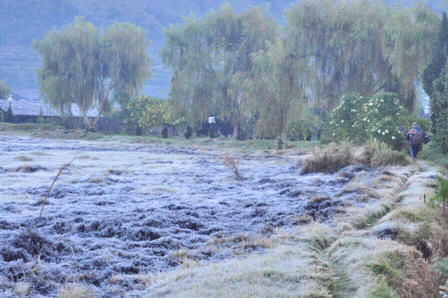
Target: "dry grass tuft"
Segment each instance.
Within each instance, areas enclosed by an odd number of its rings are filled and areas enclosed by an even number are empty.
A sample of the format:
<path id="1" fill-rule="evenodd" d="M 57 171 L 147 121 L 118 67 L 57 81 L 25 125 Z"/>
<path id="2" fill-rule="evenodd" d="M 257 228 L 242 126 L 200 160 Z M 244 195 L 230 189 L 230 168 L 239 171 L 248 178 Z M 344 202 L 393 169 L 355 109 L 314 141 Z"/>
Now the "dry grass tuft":
<path id="1" fill-rule="evenodd" d="M 14 160 L 22 161 L 24 162 L 33 161 L 33 159 L 31 157 L 23 155 L 15 157 L 14 156 Z"/>
<path id="2" fill-rule="evenodd" d="M 375 205 L 366 209 L 365 212 L 358 217 L 354 216 L 352 220 L 352 225 L 357 229 L 365 229 L 370 227 L 389 212 L 393 209 L 389 205 L 385 204 L 380 204 L 382 205 Z"/>
<path id="3" fill-rule="evenodd" d="M 335 242 L 337 238 L 337 235 L 334 230 L 330 227 L 323 224 L 317 222 L 313 222 L 313 223 L 309 225 L 304 228 L 304 240 L 314 246 L 316 246 L 322 249 L 326 249 L 331 246 L 331 244 Z"/>
<path id="4" fill-rule="evenodd" d="M 313 151 L 313 156 L 306 159 L 303 166 L 301 170 L 301 174 L 305 174 L 317 172 L 332 173 L 337 171 L 346 166 L 351 165 L 353 158 L 353 153 L 351 149 L 349 144 L 345 143 L 340 145 L 336 145 L 335 143 L 331 143 L 328 147 L 321 149 L 317 149 L 314 153 Z"/>
<path id="5" fill-rule="evenodd" d="M 241 234 L 232 235 L 228 237 L 225 236 L 221 237 L 214 237 L 207 245 L 208 248 L 213 250 L 218 251 L 223 247 L 231 247 L 231 250 L 234 255 L 243 255 L 249 252 L 259 249 L 271 248 L 274 244 L 274 240 L 268 237 L 261 235 L 255 237 L 244 233 L 239 233 Z"/>
<path id="6" fill-rule="evenodd" d="M 372 167 L 375 167 L 391 165 L 408 165 L 410 162 L 409 157 L 408 159 L 407 154 L 401 151 L 392 150 L 385 144 L 377 142 L 371 142 L 360 148 L 361 149 L 360 153 L 355 156 L 354 161 L 361 164 Z"/>
<path id="7" fill-rule="evenodd" d="M 75 284 L 68 284 L 63 287 L 60 288 L 59 294 L 59 298 L 92 298 L 93 296 L 92 290 L 91 288 L 87 288 L 83 286 Z"/>
<path id="8" fill-rule="evenodd" d="M 15 286 L 15 293 L 19 296 L 28 296 L 30 291 L 31 285 L 30 283 L 24 282 L 18 282 Z"/>
<path id="9" fill-rule="evenodd" d="M 333 143 L 324 148 L 320 148 L 314 151 L 312 156 L 306 159 L 301 170 L 301 174 L 316 173 L 314 172 L 332 173 L 338 171 L 344 167 L 353 164 L 362 164 L 366 166 L 373 167 L 392 165 L 407 165 L 411 162 L 406 153 L 390 149 L 387 145 L 381 143 L 373 142 L 359 148 L 352 147 L 352 144 L 348 143 L 337 144 Z"/>

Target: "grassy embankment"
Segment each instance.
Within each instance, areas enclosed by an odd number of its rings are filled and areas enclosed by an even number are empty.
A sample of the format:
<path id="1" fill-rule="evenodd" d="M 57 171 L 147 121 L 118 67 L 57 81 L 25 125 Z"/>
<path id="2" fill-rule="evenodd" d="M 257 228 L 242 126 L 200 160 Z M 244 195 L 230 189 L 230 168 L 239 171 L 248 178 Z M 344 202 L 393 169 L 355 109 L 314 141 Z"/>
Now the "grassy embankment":
<path id="1" fill-rule="evenodd" d="M 371 145 L 353 150 L 346 146 L 332 146 L 314 151 L 314 156 L 304 162 L 302 169 L 311 172 L 315 170 L 325 171 L 325 167 L 333 171 L 347 163 L 362 163 L 383 167 L 379 175 L 367 181 L 367 176 L 359 173 L 346 187 L 347 192 L 355 190 L 362 194 L 358 200 L 372 202 L 366 207 L 349 206 L 340 209 L 332 224 L 322 224 L 303 218 L 298 221 L 303 223 L 293 231 L 277 230 L 274 237 L 256 240 L 268 248 L 266 253 L 241 256 L 216 264 L 201 264 L 185 258 L 184 268 L 166 274 L 139 276 L 148 283 L 148 292 L 157 297 L 344 297 L 439 297 L 438 288 L 442 276 L 431 267 L 438 257 L 447 255 L 448 235 L 439 204 L 430 201 L 435 185 L 434 177 L 440 174 L 439 170 L 422 161 L 413 164 L 405 154 L 393 153 L 380 146 Z M 431 251 L 430 255 L 422 255 L 428 252 L 427 247 Z"/>
<path id="2" fill-rule="evenodd" d="M 141 296 L 162 297 L 438 297 L 438 287 L 442 279 L 440 273 L 433 269 L 439 258 L 448 255 L 448 238 L 447 225 L 438 203 L 431 201 L 436 181 L 435 177 L 443 174 L 447 159 L 431 146 L 426 146 L 418 157 L 428 159 L 412 163 L 405 154 L 394 154 L 386 149 L 373 145 L 354 149 L 347 146 L 334 146 L 318 149 L 316 143 L 299 142 L 290 144 L 290 148 L 280 153 L 295 155 L 313 151 L 313 155 L 302 164 L 302 172 L 334 170 L 348 163 L 363 163 L 367 165 L 382 167 L 379 176 L 367 178 L 361 172 L 346 187 L 345 191 L 358 191 L 361 195 L 358 201 L 369 202 L 368 207 L 359 208 L 354 205 L 339 209 L 332 224 L 322 224 L 305 217 L 298 219 L 299 225 L 292 231 L 276 230 L 274 236 L 249 239 L 242 237 L 238 240 L 243 249 L 235 253 L 235 258 L 212 264 L 205 264 L 189 258 L 187 251 L 180 251 L 175 257 L 183 258 L 183 265 L 173 272 L 157 274 L 143 274 L 135 276 L 113 276 L 114 279 L 137 279 L 147 285 Z M 0 131 L 12 132 L 40 137 L 72 137 L 80 139 L 137 143 L 202 146 L 209 148 L 245 150 L 276 150 L 276 141 L 250 141 L 242 142 L 220 139 L 203 139 L 183 140 L 179 138 L 164 139 L 115 135 L 107 136 L 89 133 L 50 129 L 42 126 L 24 128 L 0 125 Z M 78 292 L 83 297 L 92 297 L 92 291 L 83 289 L 82 285 L 68 285 L 60 291 L 61 298 Z M 266 249 L 264 254 L 244 254 L 244 247 L 261 246 Z M 430 251 L 426 259 L 422 256 Z"/>

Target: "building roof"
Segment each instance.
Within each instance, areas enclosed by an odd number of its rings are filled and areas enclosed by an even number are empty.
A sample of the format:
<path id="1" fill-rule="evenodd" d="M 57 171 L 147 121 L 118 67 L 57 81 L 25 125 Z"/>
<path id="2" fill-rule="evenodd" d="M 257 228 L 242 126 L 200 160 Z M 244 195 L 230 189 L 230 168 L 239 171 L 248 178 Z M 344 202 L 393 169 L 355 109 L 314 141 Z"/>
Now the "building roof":
<path id="1" fill-rule="evenodd" d="M 60 116 L 60 112 L 49 105 L 40 100 L 20 99 L 9 99 L 7 100 L 0 100 L 0 109 L 6 112 L 10 104 L 12 109 L 13 115 L 38 116 L 42 112 L 42 116 Z M 71 107 L 72 116 L 79 117 L 83 116 L 77 104 L 73 103 L 72 102 Z M 97 117 L 97 109 L 90 109 L 87 113 L 87 117 Z"/>

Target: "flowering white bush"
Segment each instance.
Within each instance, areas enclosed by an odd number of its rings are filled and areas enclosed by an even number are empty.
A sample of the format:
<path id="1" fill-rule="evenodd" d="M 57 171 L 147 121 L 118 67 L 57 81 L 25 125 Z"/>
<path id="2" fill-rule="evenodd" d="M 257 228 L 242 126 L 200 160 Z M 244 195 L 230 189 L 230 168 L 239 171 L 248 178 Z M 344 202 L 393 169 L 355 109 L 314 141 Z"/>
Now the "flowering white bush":
<path id="1" fill-rule="evenodd" d="M 377 140 L 385 143 L 397 150 L 401 149 L 404 143 L 404 134 L 400 132 L 400 128 L 406 127 L 407 123 L 406 111 L 400 104 L 397 95 L 393 93 L 384 93 L 375 96 L 366 103 L 364 104 L 362 112 L 363 116 L 362 122 L 364 123 L 368 137 L 371 139 Z"/>
<path id="2" fill-rule="evenodd" d="M 326 132 L 326 137 L 332 141 L 337 141 L 348 140 L 358 142 L 364 142 L 367 136 L 364 125 L 358 121 L 363 105 L 365 104 L 368 98 L 356 95 L 345 95 L 342 100 L 339 106 L 334 109 L 330 114 L 329 120 L 329 125 Z"/>
<path id="3" fill-rule="evenodd" d="M 329 126 L 327 127 L 326 136 L 329 140 L 339 141 L 346 140 L 362 143 L 369 139 L 380 141 L 386 143 L 392 148 L 397 150 L 401 149 L 404 143 L 404 135 L 399 129 L 406 126 L 407 121 L 405 109 L 399 103 L 397 95 L 393 93 L 384 93 L 375 96 L 370 99 L 354 95 L 344 96 L 340 105 L 331 112 L 330 117 Z"/>

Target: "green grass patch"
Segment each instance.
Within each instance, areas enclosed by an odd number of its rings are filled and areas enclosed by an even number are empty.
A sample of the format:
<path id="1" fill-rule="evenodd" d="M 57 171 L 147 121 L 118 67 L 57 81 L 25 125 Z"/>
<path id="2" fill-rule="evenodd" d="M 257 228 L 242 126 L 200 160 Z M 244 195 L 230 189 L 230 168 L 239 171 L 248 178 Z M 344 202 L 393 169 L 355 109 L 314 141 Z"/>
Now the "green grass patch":
<path id="1" fill-rule="evenodd" d="M 400 285 L 403 279 L 403 274 L 402 270 L 404 265 L 404 261 L 402 256 L 394 252 L 390 252 L 380 257 L 377 261 L 367 265 L 367 266 L 376 276 L 380 276 L 380 279 L 386 280 L 389 285 L 396 287 Z"/>

